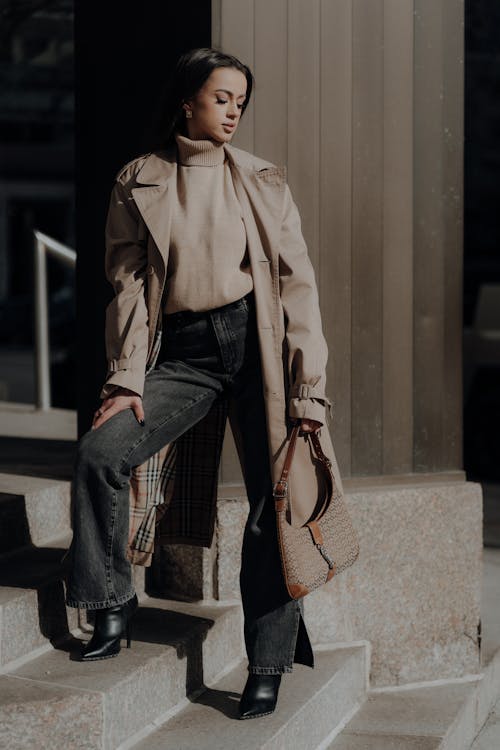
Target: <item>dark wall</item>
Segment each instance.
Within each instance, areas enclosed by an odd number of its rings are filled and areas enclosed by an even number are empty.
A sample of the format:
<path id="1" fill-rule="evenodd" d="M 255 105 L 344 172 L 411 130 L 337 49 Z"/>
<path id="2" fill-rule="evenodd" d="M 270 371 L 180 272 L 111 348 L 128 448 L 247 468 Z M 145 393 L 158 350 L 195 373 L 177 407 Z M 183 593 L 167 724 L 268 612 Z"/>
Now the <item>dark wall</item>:
<path id="1" fill-rule="evenodd" d="M 500 4 L 494 0 L 465 0 L 465 131 L 464 156 L 464 325 L 464 359 L 466 378 L 464 413 L 464 465 L 469 479 L 482 481 L 485 494 L 485 520 L 490 511 L 489 496 L 485 481 L 500 482 L 500 443 L 498 439 L 498 424 L 500 417 L 500 342 L 492 338 L 484 344 L 484 340 L 478 343 L 472 328 L 477 310 L 478 293 L 482 284 L 500 285 L 500 98 L 498 94 L 500 75 Z"/>
<path id="2" fill-rule="evenodd" d="M 500 4 L 494 0 L 466 0 L 465 7 L 465 133 L 464 156 L 464 320 L 466 326 L 472 324 L 480 283 L 500 283 L 500 149 L 499 145 L 500 129 L 500 99 L 498 92 L 500 77 Z"/>
<path id="3" fill-rule="evenodd" d="M 70 247 L 74 247 L 74 107 L 73 0 L 1 0 L 0 5 L 0 382 L 0 391 L 8 401 L 34 404 L 36 395 L 36 381 L 34 355 L 35 327 L 33 251 L 34 247 L 34 230 L 39 230 Z M 65 266 L 50 254 L 47 259 L 50 342 L 51 402 L 54 407 L 75 409 L 73 350 L 75 320 L 74 301 L 74 269 Z"/>
<path id="4" fill-rule="evenodd" d="M 100 403 L 99 392 L 107 373 L 104 340 L 105 308 L 114 293 L 104 274 L 104 227 L 109 197 L 115 174 L 124 163 L 148 150 L 147 138 L 153 114 L 157 109 L 165 79 L 180 54 L 193 47 L 211 45 L 211 3 L 207 0 L 192 0 L 188 3 L 117 0 L 97 3 L 86 0 L 75 0 L 76 117 L 76 226 L 78 261 L 77 266 L 77 375 L 79 436 L 90 427 L 93 413 Z"/>

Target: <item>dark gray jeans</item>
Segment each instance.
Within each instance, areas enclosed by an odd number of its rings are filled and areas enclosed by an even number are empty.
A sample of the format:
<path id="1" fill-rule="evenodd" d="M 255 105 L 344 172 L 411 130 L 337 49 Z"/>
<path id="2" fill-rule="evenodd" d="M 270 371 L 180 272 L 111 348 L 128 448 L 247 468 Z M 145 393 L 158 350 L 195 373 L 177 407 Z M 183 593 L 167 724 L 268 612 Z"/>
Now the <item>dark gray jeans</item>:
<path id="1" fill-rule="evenodd" d="M 265 674 L 291 672 L 294 660 L 314 667 L 312 651 L 303 620 L 303 602 L 292 600 L 286 589 L 280 563 L 270 471 L 260 358 L 253 291 L 237 301 L 203 313 L 183 311 L 166 316 L 162 346 L 155 368 L 146 375 L 143 397 L 145 425 L 140 425 L 131 409 L 120 411 L 95 430 L 89 430 L 79 440 L 72 485 L 72 511 L 73 541 L 70 549 L 66 602 L 69 606 L 96 609 L 123 603 L 134 595 L 130 563 L 126 556 L 129 525 L 129 481 L 132 468 L 143 463 L 168 442 L 176 439 L 205 415 L 217 397 L 230 389 L 236 399 L 237 416 L 242 436 L 249 512 L 244 532 L 240 573 L 240 585 L 244 615 L 244 634 L 250 672 Z"/>

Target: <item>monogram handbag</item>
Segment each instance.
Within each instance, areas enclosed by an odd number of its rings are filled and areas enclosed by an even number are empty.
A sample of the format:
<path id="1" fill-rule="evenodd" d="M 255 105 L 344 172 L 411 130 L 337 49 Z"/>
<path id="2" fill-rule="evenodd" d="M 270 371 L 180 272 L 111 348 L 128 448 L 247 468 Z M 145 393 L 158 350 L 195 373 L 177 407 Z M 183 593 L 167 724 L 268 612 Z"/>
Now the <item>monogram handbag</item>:
<path id="1" fill-rule="evenodd" d="M 290 497 L 288 480 L 300 427 L 299 420 L 292 429 L 281 476 L 273 487 L 281 563 L 288 592 L 293 599 L 297 599 L 317 588 L 354 563 L 359 554 L 359 545 L 357 533 L 354 528 L 347 510 L 344 498 L 337 485 L 331 467 L 331 461 L 323 452 L 318 434 L 314 432 L 302 433 L 309 444 L 311 456 L 319 481 L 320 496 L 311 517 L 300 527 L 293 526 L 289 520 L 291 516 Z"/>

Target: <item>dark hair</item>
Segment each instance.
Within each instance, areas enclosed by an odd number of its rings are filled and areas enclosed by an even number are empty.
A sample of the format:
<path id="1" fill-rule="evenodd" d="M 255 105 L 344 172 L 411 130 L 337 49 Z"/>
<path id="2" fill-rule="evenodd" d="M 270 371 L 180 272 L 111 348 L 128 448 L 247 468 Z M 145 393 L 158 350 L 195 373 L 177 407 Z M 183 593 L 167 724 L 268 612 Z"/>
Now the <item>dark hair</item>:
<path id="1" fill-rule="evenodd" d="M 174 133 L 177 129 L 185 134 L 184 110 L 182 104 L 194 96 L 202 87 L 214 69 L 221 67 L 229 67 L 237 69 L 245 75 L 247 82 L 246 98 L 241 109 L 241 117 L 250 101 L 254 80 L 253 76 L 248 66 L 232 55 L 224 53 L 214 48 L 195 48 L 181 55 L 168 79 L 163 93 L 160 99 L 156 115 L 153 119 L 153 126 L 147 139 L 150 151 L 165 149 L 174 145 L 175 141 Z"/>

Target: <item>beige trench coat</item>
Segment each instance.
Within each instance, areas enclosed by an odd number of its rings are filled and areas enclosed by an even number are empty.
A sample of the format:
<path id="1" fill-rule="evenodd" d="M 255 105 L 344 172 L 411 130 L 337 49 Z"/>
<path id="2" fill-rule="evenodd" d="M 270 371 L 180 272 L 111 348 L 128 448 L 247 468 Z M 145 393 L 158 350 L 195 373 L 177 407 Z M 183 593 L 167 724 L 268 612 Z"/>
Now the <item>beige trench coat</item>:
<path id="1" fill-rule="evenodd" d="M 299 213 L 286 180 L 286 170 L 226 142 L 224 146 L 244 220 L 253 280 L 265 402 L 271 475 L 274 483 L 280 478 L 292 418 L 306 417 L 323 422 L 320 437 L 324 452 L 329 456 L 339 488 L 343 488 L 325 415 L 331 415 L 331 402 L 325 392 L 328 349 L 323 333 L 314 271 L 302 233 Z M 117 386 L 125 386 L 142 395 L 145 377 L 156 363 L 161 342 L 163 320 L 163 292 L 168 261 L 171 218 L 177 169 L 175 148 L 149 153 L 130 161 L 117 174 L 111 196 L 105 232 L 105 273 L 116 294 L 106 309 L 105 336 L 108 370 L 100 395 L 103 399 Z M 216 402 L 204 419 L 131 473 L 129 559 L 136 564 L 149 565 L 155 543 L 183 543 L 210 546 L 213 536 L 220 455 L 227 416 L 233 433 L 242 468 L 239 432 L 230 398 Z M 318 500 L 319 484 L 306 440 L 299 439 L 289 480 L 292 524 L 299 525 L 307 521 Z"/>

